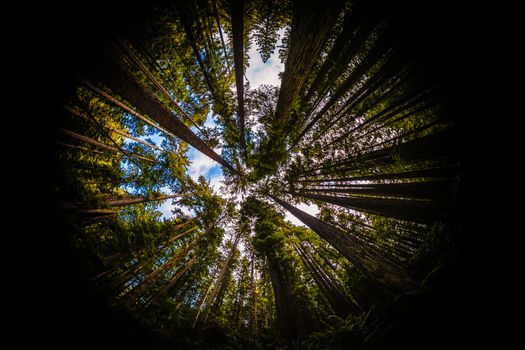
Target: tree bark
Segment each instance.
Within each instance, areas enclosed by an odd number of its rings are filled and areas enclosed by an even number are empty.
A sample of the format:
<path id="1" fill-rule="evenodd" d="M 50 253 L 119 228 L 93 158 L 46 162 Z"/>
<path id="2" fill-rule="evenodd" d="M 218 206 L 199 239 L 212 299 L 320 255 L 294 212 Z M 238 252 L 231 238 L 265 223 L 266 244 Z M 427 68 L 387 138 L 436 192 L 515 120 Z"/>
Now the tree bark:
<path id="1" fill-rule="evenodd" d="M 342 6 L 342 2 L 338 1 L 330 7 L 320 2 L 301 2 L 297 1 L 294 3 L 295 9 L 294 20 L 291 31 L 289 43 L 289 49 L 282 80 L 280 92 L 276 108 L 275 119 L 277 121 L 276 130 L 281 130 L 290 118 L 293 104 L 299 93 L 302 89 L 313 66 L 326 42 L 329 32 L 339 13 Z"/>
<path id="2" fill-rule="evenodd" d="M 233 40 L 234 61 L 236 81 L 237 99 L 237 111 L 239 119 L 240 137 L 242 150 L 245 152 L 246 148 L 245 131 L 245 119 L 244 96 L 244 15 L 244 0 L 232 0 L 231 2 L 232 32 Z"/>
<path id="3" fill-rule="evenodd" d="M 104 65 L 105 69 L 104 72 L 98 72 L 98 80 L 107 86 L 114 92 L 118 94 L 127 101 L 134 105 L 141 111 L 146 114 L 174 135 L 191 145 L 199 151 L 235 173 L 238 173 L 234 168 L 207 145 L 190 129 L 183 123 L 163 104 L 149 91 L 140 84 L 132 74 L 114 54 L 107 52 L 105 58 Z"/>
<path id="4" fill-rule="evenodd" d="M 369 245 L 365 245 L 354 237 L 353 233 L 344 233 L 314 217 L 273 196 L 268 196 L 274 200 L 309 227 L 363 272 L 373 277 L 393 293 L 408 291 L 416 287 L 415 277 L 405 267 L 401 266 L 396 262 L 390 261 L 383 257 L 379 252 Z"/>

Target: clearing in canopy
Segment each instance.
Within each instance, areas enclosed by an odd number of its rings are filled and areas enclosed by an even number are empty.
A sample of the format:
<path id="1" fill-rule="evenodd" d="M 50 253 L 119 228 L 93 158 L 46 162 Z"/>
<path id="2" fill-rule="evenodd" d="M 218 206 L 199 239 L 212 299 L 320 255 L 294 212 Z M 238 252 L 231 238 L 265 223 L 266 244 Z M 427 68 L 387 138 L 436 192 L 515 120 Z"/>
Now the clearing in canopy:
<path id="1" fill-rule="evenodd" d="M 77 304 L 95 305 L 96 322 L 83 321 L 74 336 L 102 332 L 114 348 L 173 349 L 338 349 L 429 348 L 450 343 L 456 325 L 452 312 L 457 305 L 447 305 L 462 235 L 464 194 L 462 120 L 450 98 L 447 82 L 432 50 L 427 50 L 423 37 L 394 6 L 378 1 L 220 0 L 152 1 L 117 17 L 105 34 L 86 47 L 89 55 L 75 63 L 69 89 L 63 95 L 54 130 L 52 156 L 57 175 L 51 187 L 65 260 L 77 290 L 83 290 Z M 81 319 L 88 306 L 75 316 Z"/>

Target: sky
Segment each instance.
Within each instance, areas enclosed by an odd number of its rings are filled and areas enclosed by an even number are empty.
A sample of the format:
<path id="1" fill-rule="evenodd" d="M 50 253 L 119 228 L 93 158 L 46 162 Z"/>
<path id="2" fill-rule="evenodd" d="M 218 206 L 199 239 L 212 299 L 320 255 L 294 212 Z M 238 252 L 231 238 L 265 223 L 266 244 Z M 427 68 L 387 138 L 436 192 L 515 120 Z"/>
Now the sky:
<path id="1" fill-rule="evenodd" d="M 284 66 L 280 61 L 278 55 L 278 49 L 272 54 L 266 63 L 263 63 L 259 53 L 257 51 L 257 46 L 254 41 L 251 48 L 248 52 L 249 60 L 249 66 L 246 71 L 246 77 L 250 84 L 250 88 L 254 89 L 263 84 L 268 84 L 278 86 L 280 85 L 279 72 L 284 71 Z M 188 168 L 188 175 L 196 181 L 201 174 L 210 181 L 210 185 L 217 194 L 222 186 L 221 182 L 224 178 L 220 165 L 190 146 L 188 156 L 191 162 Z M 171 200 L 166 200 L 159 209 L 163 214 L 163 218 L 170 218 L 172 209 Z M 320 211 L 316 205 L 307 205 L 302 203 L 296 206 L 302 210 L 314 216 Z M 285 220 L 290 222 L 298 226 L 305 226 L 302 222 L 286 211 Z M 204 126 L 214 126 L 215 123 L 210 112 Z M 219 155 L 221 149 L 214 149 Z M 187 215 L 192 213 L 186 210 Z M 280 45 L 280 41 L 276 45 Z M 282 36 L 282 31 L 279 35 Z"/>

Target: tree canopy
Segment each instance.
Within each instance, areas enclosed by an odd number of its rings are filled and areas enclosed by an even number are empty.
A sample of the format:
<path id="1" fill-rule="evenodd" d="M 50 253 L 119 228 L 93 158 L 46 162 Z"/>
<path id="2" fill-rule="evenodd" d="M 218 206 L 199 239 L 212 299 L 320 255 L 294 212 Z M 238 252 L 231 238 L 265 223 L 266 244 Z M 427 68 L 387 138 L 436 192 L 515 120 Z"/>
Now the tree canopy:
<path id="1" fill-rule="evenodd" d="M 89 50 L 89 60 L 78 61 L 57 117 L 51 158 L 57 174 L 48 188 L 55 202 L 56 225 L 63 229 L 61 240 L 77 284 L 114 319 L 122 321 L 115 336 L 147 339 L 138 345 L 152 348 L 231 349 L 372 349 L 396 346 L 427 348 L 445 342 L 438 336 L 449 328 L 431 319 L 435 301 L 450 288 L 445 282 L 456 263 L 463 226 L 464 179 L 462 125 L 441 72 L 400 14 L 380 1 L 190 0 L 144 4 L 134 9 L 133 15 L 120 17 Z M 250 86 L 247 75 L 254 50 L 265 65 L 278 58 L 284 66 L 279 85 Z M 212 183 L 210 173 L 192 173 L 197 157 L 211 160 L 223 176 L 221 186 Z M 296 218 L 302 225 L 291 224 L 290 217 Z M 319 209 L 308 213 L 306 207 Z"/>

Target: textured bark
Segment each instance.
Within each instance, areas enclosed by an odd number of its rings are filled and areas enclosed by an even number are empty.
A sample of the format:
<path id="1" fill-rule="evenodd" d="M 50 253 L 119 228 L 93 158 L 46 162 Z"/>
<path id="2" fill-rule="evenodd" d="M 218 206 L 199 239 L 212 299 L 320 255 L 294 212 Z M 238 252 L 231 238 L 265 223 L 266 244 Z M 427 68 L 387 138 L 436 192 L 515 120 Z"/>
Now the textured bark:
<path id="1" fill-rule="evenodd" d="M 235 173 L 235 169 L 207 145 L 190 129 L 181 121 L 163 104 L 149 91 L 140 84 L 133 75 L 114 54 L 107 52 L 104 64 L 104 72 L 100 72 L 97 80 L 102 82 L 114 92 L 118 94 L 127 101 L 137 107 L 142 113 L 146 114 L 174 135 L 191 145 L 199 151 Z"/>
<path id="2" fill-rule="evenodd" d="M 388 260 L 377 251 L 373 246 L 367 245 L 360 241 L 350 232 L 345 233 L 330 225 L 275 197 L 269 196 L 309 227 L 358 268 L 362 271 L 375 279 L 383 285 L 389 288 L 390 292 L 395 293 L 411 290 L 415 288 L 416 284 L 414 276 L 404 267 L 397 262 Z"/>
<path id="3" fill-rule="evenodd" d="M 241 147 L 244 151 L 246 146 L 245 142 L 245 119 L 244 96 L 244 28 L 243 24 L 244 18 L 244 0 L 232 0 L 231 2 L 232 32 L 233 40 L 234 61 L 236 81 L 237 99 L 237 110 L 239 121 Z"/>
<path id="4" fill-rule="evenodd" d="M 149 79 L 162 93 L 176 108 L 183 118 L 189 121 L 200 131 L 200 128 L 187 114 L 185 110 L 184 110 L 167 90 L 142 61 L 130 47 L 129 43 L 126 42 L 118 37 L 117 41 L 122 49 L 123 49 L 128 56 L 135 64 Z"/>
<path id="5" fill-rule="evenodd" d="M 285 281 L 278 263 L 273 257 L 268 257 L 268 263 L 269 273 L 274 294 L 276 312 L 279 334 L 282 339 L 295 339 L 298 335 L 297 323 L 296 316 L 292 310 L 292 300 L 291 293 Z"/>
<path id="6" fill-rule="evenodd" d="M 297 1 L 294 3 L 295 11 L 289 42 L 289 49 L 282 80 L 280 92 L 276 108 L 275 119 L 277 121 L 276 130 L 282 129 L 290 118 L 293 104 L 306 81 L 313 66 L 326 42 L 329 32 L 339 13 L 342 6 L 342 2 L 338 1 L 330 7 L 321 2 L 303 2 Z"/>
<path id="7" fill-rule="evenodd" d="M 425 181 L 427 182 L 403 183 L 381 184 L 327 184 L 326 187 L 311 187 L 301 189 L 301 192 L 310 193 L 339 193 L 364 196 L 372 195 L 376 196 L 419 199 L 444 199 L 452 197 L 450 181 Z"/>
<path id="8" fill-rule="evenodd" d="M 301 192 L 292 194 L 298 196 L 314 200 L 317 200 L 348 208 L 373 214 L 403 220 L 424 223 L 433 223 L 437 221 L 453 219 L 456 215 L 453 205 L 445 202 L 406 200 L 384 199 L 353 197 L 342 197 L 313 194 Z"/>

